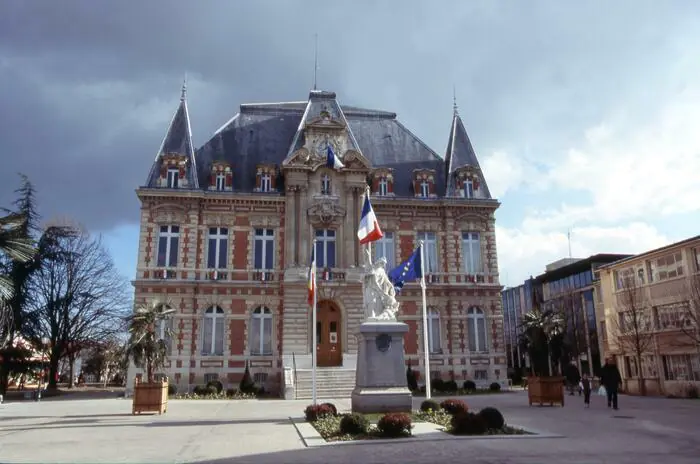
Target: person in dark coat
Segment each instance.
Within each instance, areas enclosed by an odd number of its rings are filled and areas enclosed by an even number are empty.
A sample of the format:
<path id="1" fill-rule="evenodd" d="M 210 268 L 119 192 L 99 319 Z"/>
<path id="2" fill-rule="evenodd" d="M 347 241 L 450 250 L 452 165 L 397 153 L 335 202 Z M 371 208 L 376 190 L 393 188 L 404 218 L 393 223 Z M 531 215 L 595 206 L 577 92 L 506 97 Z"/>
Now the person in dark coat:
<path id="1" fill-rule="evenodd" d="M 586 408 L 590 407 L 591 387 L 591 382 L 586 373 L 584 373 L 581 380 L 581 385 L 584 397 L 584 403 Z"/>
<path id="2" fill-rule="evenodd" d="M 565 374 L 566 379 L 570 395 L 574 395 L 574 392 L 577 388 L 581 379 L 580 372 L 575 364 L 571 363 L 567 367 Z"/>
<path id="3" fill-rule="evenodd" d="M 608 359 L 601 370 L 601 384 L 605 387 L 607 396 L 608 408 L 612 407 L 614 410 L 618 410 L 618 389 L 622 382 L 620 373 L 613 359 Z"/>

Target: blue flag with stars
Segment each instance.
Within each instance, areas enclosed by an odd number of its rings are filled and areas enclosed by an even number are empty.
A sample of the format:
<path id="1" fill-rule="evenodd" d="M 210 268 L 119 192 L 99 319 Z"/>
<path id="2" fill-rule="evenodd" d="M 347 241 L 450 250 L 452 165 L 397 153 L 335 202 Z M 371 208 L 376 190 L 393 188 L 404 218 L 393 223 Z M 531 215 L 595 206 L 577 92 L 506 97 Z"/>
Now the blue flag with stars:
<path id="1" fill-rule="evenodd" d="M 396 288 L 397 292 L 401 291 L 405 283 L 404 282 L 417 280 L 422 277 L 421 252 L 421 247 L 419 246 L 412 254 L 409 258 L 388 273 L 389 278 Z"/>

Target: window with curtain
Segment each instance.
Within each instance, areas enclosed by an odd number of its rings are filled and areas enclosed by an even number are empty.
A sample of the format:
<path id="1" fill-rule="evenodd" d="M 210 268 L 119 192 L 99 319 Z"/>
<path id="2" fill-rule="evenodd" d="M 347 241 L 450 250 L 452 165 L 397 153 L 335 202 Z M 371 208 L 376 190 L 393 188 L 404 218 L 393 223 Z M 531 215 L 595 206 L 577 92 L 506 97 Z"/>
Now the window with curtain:
<path id="1" fill-rule="evenodd" d="M 483 310 L 477 307 L 473 307 L 468 310 L 467 318 L 468 324 L 469 351 L 474 352 L 487 352 L 486 327 L 486 319 Z"/>
<path id="2" fill-rule="evenodd" d="M 435 232 L 419 232 L 417 235 L 418 242 L 423 241 L 424 243 L 424 256 L 425 260 L 424 267 L 425 272 L 429 274 L 438 272 L 438 258 L 436 236 Z"/>
<path id="3" fill-rule="evenodd" d="M 202 329 L 202 355 L 217 356 L 222 356 L 224 349 L 224 311 L 220 307 L 216 306 L 208 308 L 205 312 Z"/>
<path id="4" fill-rule="evenodd" d="M 429 353 L 439 353 L 441 350 L 440 327 L 440 317 L 438 309 L 431 308 L 428 313 L 428 319 L 427 317 L 428 327 L 428 333 Z"/>
<path id="5" fill-rule="evenodd" d="M 272 355 L 272 313 L 270 309 L 266 307 L 258 307 L 252 312 L 251 326 L 249 332 L 249 346 L 251 355 Z"/>

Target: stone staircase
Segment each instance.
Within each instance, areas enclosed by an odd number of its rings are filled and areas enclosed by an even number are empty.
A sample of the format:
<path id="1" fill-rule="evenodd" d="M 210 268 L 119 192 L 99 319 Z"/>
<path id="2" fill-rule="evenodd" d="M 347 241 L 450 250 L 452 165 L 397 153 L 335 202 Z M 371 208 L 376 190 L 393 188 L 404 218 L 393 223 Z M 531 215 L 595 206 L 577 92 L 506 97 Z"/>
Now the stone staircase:
<path id="1" fill-rule="evenodd" d="M 350 398 L 352 392 L 355 386 L 355 382 L 356 374 L 355 369 L 351 369 L 335 367 L 320 367 L 316 371 L 317 399 L 333 399 Z M 297 382 L 295 392 L 296 399 L 312 399 L 312 369 L 297 369 Z"/>

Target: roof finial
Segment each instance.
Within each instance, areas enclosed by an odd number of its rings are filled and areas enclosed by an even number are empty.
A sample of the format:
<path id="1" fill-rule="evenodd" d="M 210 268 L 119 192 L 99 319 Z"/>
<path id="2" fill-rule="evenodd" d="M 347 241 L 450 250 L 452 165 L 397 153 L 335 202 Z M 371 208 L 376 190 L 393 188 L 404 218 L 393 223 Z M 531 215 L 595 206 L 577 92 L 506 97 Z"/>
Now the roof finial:
<path id="1" fill-rule="evenodd" d="M 456 87 L 453 83 L 453 109 L 454 115 L 457 115 L 458 113 L 458 108 L 456 96 Z"/>
<path id="2" fill-rule="evenodd" d="M 185 72 L 185 75 L 182 86 L 181 93 L 181 101 L 185 101 L 186 100 L 187 86 L 187 75 Z"/>
<path id="3" fill-rule="evenodd" d="M 313 90 L 317 90 L 317 81 L 318 59 L 318 35 L 316 32 L 315 37 L 315 45 L 314 66 L 314 73 Z"/>

